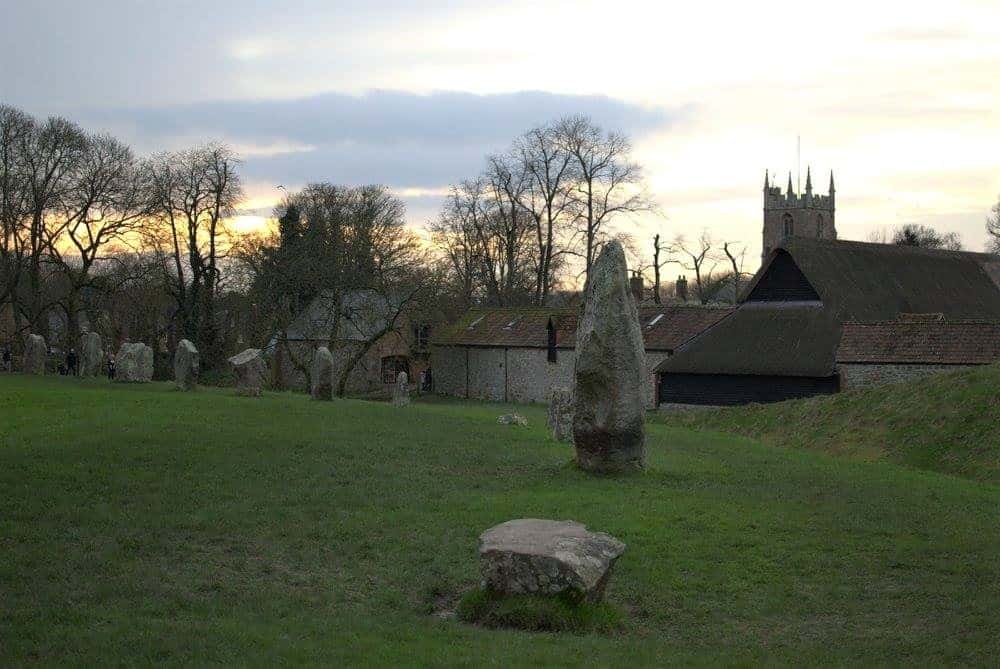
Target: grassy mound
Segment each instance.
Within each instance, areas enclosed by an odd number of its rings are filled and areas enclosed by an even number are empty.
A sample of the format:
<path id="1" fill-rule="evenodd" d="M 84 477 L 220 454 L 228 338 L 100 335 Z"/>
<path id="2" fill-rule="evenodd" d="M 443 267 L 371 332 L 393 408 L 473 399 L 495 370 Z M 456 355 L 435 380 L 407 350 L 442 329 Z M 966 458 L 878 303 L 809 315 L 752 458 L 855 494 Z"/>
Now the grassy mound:
<path id="1" fill-rule="evenodd" d="M 584 633 L 588 632 L 609 633 L 620 629 L 622 625 L 622 614 L 608 602 L 592 603 L 567 597 L 515 596 L 506 596 L 480 589 L 476 589 L 465 595 L 459 603 L 457 614 L 460 620 L 493 628 L 507 628 L 531 631 Z"/>
<path id="2" fill-rule="evenodd" d="M 774 404 L 663 415 L 655 420 L 674 426 L 728 432 L 748 436 L 776 446 L 815 450 L 867 461 L 883 460 L 926 470 L 948 473 L 996 484 L 1000 482 L 1000 364 L 933 376 L 904 384 L 878 387 Z"/>
<path id="3" fill-rule="evenodd" d="M 113 386 L 99 379 L 0 377 L 0 665 L 76 665 L 570 666 L 769 665 L 990 665 L 1000 653 L 1000 525 L 1000 487 L 882 463 L 857 463 L 806 451 L 774 448 L 737 436 L 650 424 L 648 471 L 633 477 L 592 477 L 568 465 L 573 451 L 546 436 L 542 408 L 517 408 L 531 422 L 528 428 L 497 425 L 507 406 L 418 402 L 405 409 L 364 401 L 317 402 L 290 393 L 266 393 L 260 398 L 236 397 L 231 389 L 179 393 L 166 384 Z M 477 538 L 484 529 L 518 517 L 573 519 L 625 541 L 605 601 L 623 614 L 617 631 L 558 634 L 467 625 L 446 615 L 479 581 Z M 511 603 L 484 618 L 574 628 L 563 612 L 538 612 Z"/>

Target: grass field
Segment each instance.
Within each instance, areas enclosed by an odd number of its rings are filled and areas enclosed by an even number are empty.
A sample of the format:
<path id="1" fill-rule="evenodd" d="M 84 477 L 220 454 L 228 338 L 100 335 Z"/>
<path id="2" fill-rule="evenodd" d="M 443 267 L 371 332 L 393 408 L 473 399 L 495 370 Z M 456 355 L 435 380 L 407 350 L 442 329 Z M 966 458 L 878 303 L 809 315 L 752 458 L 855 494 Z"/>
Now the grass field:
<path id="1" fill-rule="evenodd" d="M 861 461 L 888 461 L 920 469 L 948 473 L 1000 485 L 1000 365 L 995 364 L 926 378 L 906 383 L 781 403 L 657 416 L 656 421 L 678 427 L 727 432 L 755 438 L 772 445 L 818 451 Z"/>
<path id="2" fill-rule="evenodd" d="M 529 428 L 496 425 L 501 406 L 436 402 L 397 409 L 387 404 L 344 401 L 320 404 L 290 393 L 243 399 L 218 389 L 182 394 L 160 383 L 135 388 L 60 378 L 0 377 L 0 665 L 256 664 L 521 666 L 530 664 L 624 666 L 682 664 L 992 664 L 1000 653 L 1000 486 L 879 462 L 854 462 L 804 450 L 776 448 L 746 438 L 651 424 L 647 473 L 623 478 L 593 478 L 571 467 L 571 449 L 546 438 L 542 410 L 528 407 Z M 629 545 L 609 586 L 608 600 L 623 613 L 623 629 L 615 633 L 582 635 L 486 630 L 439 615 L 477 584 L 476 538 L 487 526 L 516 517 L 572 518 L 619 537 Z"/>

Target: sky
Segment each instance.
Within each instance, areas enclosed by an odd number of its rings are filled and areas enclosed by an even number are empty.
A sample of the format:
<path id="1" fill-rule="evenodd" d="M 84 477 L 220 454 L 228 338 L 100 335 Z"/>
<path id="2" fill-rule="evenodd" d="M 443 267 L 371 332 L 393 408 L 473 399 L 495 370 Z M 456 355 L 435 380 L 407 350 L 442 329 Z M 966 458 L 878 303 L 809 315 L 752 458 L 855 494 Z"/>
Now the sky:
<path id="1" fill-rule="evenodd" d="M 707 227 L 716 239 L 746 244 L 751 271 L 760 252 L 763 171 L 804 182 L 806 166 L 824 189 L 833 169 L 837 188 L 836 224 L 840 238 L 859 239 L 910 222 L 959 233 L 968 249 L 981 251 L 985 244 L 984 219 L 1000 194 L 1000 1 L 956 0 L 946 3 L 842 0 L 838 2 L 639 2 L 631 0 L 554 2 L 410 2 L 114 0 L 68 1 L 0 0 L 0 39 L 6 54 L 0 62 L 0 100 L 39 116 L 62 114 L 92 131 L 112 132 L 144 154 L 218 140 L 240 151 L 248 196 L 242 229 L 257 227 L 280 197 L 279 184 L 291 190 L 310 182 L 384 183 L 406 201 L 408 224 L 419 230 L 438 213 L 449 184 L 477 175 L 487 154 L 504 149 L 519 132 L 568 113 L 586 113 L 602 126 L 629 134 L 661 214 L 621 222 L 622 229 L 644 244 L 652 235 L 697 237 Z"/>

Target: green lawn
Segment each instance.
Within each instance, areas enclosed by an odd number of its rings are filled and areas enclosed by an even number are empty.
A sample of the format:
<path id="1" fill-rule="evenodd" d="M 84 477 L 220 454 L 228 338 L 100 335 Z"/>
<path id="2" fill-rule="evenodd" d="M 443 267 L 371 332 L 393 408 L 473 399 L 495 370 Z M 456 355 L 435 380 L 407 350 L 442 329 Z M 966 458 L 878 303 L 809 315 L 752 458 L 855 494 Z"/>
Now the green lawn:
<path id="1" fill-rule="evenodd" d="M 243 399 L 223 390 L 183 394 L 160 383 L 136 388 L 58 378 L 6 377 L 0 387 L 0 664 L 148 665 L 153 664 L 479 665 L 850 664 L 993 664 L 1000 653 L 1000 487 L 886 463 L 852 462 L 806 451 L 774 448 L 743 438 L 661 425 L 649 426 L 649 472 L 628 478 L 592 478 L 573 469 L 571 449 L 546 438 L 542 409 L 525 409 L 531 428 L 496 425 L 502 406 L 435 402 L 397 409 L 387 404 L 344 401 L 320 404 L 290 393 Z M 572 635 L 486 630 L 436 615 L 477 584 L 476 538 L 487 526 L 516 517 L 574 518 L 628 543 L 609 588 L 608 600 L 624 614 L 624 630 L 613 634 Z"/>
<path id="2" fill-rule="evenodd" d="M 733 433 L 757 439 L 772 445 L 824 452 L 855 460 L 893 462 L 920 469 L 953 474 L 1000 486 L 1000 363 L 930 377 L 905 383 L 772 404 L 659 415 L 653 420 L 670 426 Z"/>

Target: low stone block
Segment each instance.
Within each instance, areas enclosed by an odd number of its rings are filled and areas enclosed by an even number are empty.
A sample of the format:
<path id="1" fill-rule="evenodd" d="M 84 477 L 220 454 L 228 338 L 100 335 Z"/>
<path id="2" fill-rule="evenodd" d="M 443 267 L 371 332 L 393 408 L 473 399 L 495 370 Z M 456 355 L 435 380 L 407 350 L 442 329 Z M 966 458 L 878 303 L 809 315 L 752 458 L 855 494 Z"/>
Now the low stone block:
<path id="1" fill-rule="evenodd" d="M 235 378 L 237 393 L 249 396 L 259 396 L 267 381 L 268 375 L 268 366 L 260 349 L 247 349 L 242 352 L 228 359 L 229 364 Z"/>
<path id="2" fill-rule="evenodd" d="M 482 588 L 505 594 L 569 595 L 592 602 L 601 601 L 613 566 L 627 546 L 607 533 L 589 532 L 583 524 L 573 521 L 559 521 L 540 519 L 516 519 L 492 527 L 478 538 Z"/>

